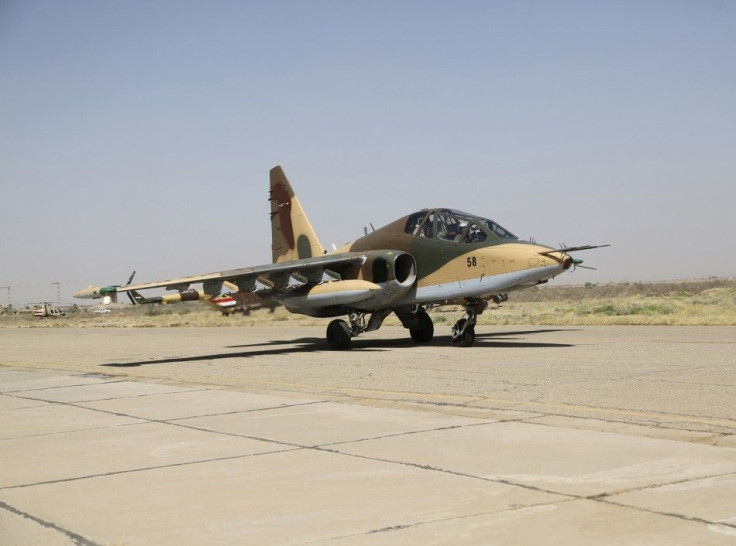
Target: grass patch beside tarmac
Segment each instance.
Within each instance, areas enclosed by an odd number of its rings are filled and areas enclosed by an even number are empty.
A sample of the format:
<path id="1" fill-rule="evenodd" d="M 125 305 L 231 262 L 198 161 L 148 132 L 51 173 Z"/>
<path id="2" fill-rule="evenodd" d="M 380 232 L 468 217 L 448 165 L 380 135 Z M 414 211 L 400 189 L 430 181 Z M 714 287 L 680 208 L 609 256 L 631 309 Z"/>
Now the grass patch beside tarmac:
<path id="1" fill-rule="evenodd" d="M 595 325 L 736 325 L 736 280 L 710 279 L 711 280 L 665 283 L 623 283 L 599 285 L 553 286 L 534 288 L 511 295 L 509 301 L 497 310 L 483 315 L 481 324 Z"/>
<path id="2" fill-rule="evenodd" d="M 736 325 L 736 279 L 709 279 L 700 281 L 657 283 L 623 283 L 572 285 L 547 285 L 511 293 L 508 301 L 499 306 L 490 303 L 488 310 L 479 317 L 479 324 L 486 325 Z M 29 312 L 15 313 L 4 312 L 0 317 L 0 328 L 55 328 L 62 327 L 129 328 L 247 326 L 260 325 L 325 325 L 332 319 L 319 319 L 293 314 L 280 307 L 271 312 L 267 309 L 254 310 L 249 315 L 237 314 L 225 316 L 208 306 L 197 302 L 152 306 L 112 305 L 110 313 L 100 314 L 94 312 L 99 306 L 65 308 L 67 316 L 63 318 L 35 318 Z M 434 307 L 430 311 L 436 326 L 451 325 L 464 313 L 459 306 Z M 398 319 L 392 314 L 384 323 L 388 325 L 400 325 Z"/>

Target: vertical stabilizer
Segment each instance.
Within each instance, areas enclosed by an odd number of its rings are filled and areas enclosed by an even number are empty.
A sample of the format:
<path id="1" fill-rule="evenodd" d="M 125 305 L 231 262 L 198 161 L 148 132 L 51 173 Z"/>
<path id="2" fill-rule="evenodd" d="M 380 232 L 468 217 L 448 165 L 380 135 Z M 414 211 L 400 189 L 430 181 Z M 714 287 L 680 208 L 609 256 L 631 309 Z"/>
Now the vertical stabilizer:
<path id="1" fill-rule="evenodd" d="M 272 259 L 274 263 L 319 256 L 325 252 L 314 230 L 281 167 L 277 166 L 270 170 L 270 187 L 269 198 L 271 209 L 272 239 Z"/>

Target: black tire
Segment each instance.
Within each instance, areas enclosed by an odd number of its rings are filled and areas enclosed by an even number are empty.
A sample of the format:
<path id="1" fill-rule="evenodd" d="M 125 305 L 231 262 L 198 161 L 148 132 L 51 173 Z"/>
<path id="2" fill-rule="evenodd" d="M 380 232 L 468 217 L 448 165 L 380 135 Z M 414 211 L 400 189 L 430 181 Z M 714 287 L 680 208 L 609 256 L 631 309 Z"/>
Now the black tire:
<path id="1" fill-rule="evenodd" d="M 457 344 L 461 347 L 469 347 L 473 345 L 475 338 L 475 334 L 474 327 L 468 326 L 465 331 L 459 338 Z"/>
<path id="2" fill-rule="evenodd" d="M 421 310 L 416 313 L 416 317 L 419 323 L 419 325 L 415 328 L 410 328 L 410 334 L 413 340 L 418 343 L 428 343 L 433 339 L 434 329 L 433 323 L 431 317 L 423 310 Z"/>
<path id="3" fill-rule="evenodd" d="M 455 332 L 458 331 L 462 330 L 465 324 L 466 320 L 466 319 L 462 318 L 464 319 L 459 319 L 453 327 L 452 331 L 453 335 L 452 339 L 452 343 L 456 345 L 460 343 L 461 336 L 459 336 L 455 337 Z"/>
<path id="4" fill-rule="evenodd" d="M 472 346 L 474 342 L 475 336 L 474 326 L 466 326 L 464 332 L 458 336 L 453 338 L 452 341 L 453 344 L 460 347 L 468 347 Z M 466 323 L 466 319 L 459 319 L 454 328 L 454 329 L 458 330 L 462 330 Z"/>
<path id="5" fill-rule="evenodd" d="M 326 334 L 328 344 L 332 350 L 348 350 L 351 346 L 351 334 L 349 326 L 344 320 L 336 319 L 329 323 Z"/>

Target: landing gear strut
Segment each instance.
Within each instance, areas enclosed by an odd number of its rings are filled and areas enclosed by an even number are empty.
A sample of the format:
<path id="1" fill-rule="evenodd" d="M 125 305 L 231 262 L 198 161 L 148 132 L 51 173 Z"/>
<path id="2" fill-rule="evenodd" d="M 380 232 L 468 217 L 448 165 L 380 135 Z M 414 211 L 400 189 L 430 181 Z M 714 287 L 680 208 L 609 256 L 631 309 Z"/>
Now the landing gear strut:
<path id="1" fill-rule="evenodd" d="M 462 347 L 469 347 L 473 345 L 475 338 L 475 332 L 474 328 L 476 324 L 477 318 L 487 307 L 487 302 L 477 298 L 467 298 L 463 304 L 465 310 L 466 316 L 458 320 L 453 327 L 451 332 L 453 344 Z"/>
<path id="2" fill-rule="evenodd" d="M 367 327 L 365 319 L 365 313 L 361 312 L 353 312 L 349 314 L 350 331 L 353 337 L 357 336 L 367 330 Z"/>

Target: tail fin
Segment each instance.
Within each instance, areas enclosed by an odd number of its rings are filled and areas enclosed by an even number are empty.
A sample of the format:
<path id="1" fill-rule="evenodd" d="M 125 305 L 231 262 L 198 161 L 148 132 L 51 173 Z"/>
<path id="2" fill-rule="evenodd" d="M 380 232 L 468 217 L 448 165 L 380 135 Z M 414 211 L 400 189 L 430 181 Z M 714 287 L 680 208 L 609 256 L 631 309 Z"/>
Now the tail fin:
<path id="1" fill-rule="evenodd" d="M 270 170 L 270 191 L 272 235 L 272 258 L 274 263 L 318 256 L 323 255 L 325 251 L 281 167 L 277 166 Z"/>
<path id="2" fill-rule="evenodd" d="M 132 290 L 126 292 L 133 305 L 139 305 L 147 303 L 152 303 L 146 300 L 149 299 L 141 295 L 138 291 Z"/>

